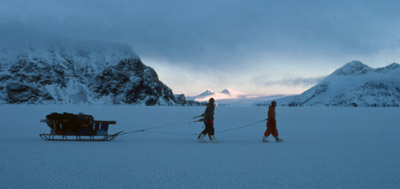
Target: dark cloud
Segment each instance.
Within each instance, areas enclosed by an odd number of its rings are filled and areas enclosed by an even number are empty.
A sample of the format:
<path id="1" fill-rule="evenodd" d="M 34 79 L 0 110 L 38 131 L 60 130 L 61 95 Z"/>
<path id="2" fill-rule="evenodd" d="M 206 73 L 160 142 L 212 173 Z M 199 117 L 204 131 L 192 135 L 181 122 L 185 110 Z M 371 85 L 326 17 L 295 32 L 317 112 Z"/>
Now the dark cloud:
<path id="1" fill-rule="evenodd" d="M 136 53 L 145 60 L 152 60 L 152 66 L 177 68 L 182 66 L 189 74 L 188 79 L 199 72 L 218 76 L 199 75 L 205 83 L 216 83 L 209 78 L 227 78 L 225 82 L 231 81 L 231 75 L 239 75 L 242 82 L 254 77 L 252 70 L 269 72 L 270 67 L 277 67 L 282 75 L 288 72 L 282 65 L 289 65 L 309 69 L 308 73 L 322 71 L 316 69 L 332 69 L 321 73 L 328 73 L 351 60 L 378 54 L 378 55 L 369 59 L 379 61 L 388 59 L 393 63 L 400 47 L 400 14 L 398 10 L 400 1 L 344 0 L 334 0 L 330 1 L 310 0 L 301 1 L 295 0 L 282 1 L 274 0 L 253 0 L 249 1 L 237 0 L 113 0 L 34 0 L 0 0 L 0 33 L 2 42 L 10 36 L 59 36 L 73 39 L 111 41 L 129 44 Z M 266 86 L 278 84 L 287 85 L 308 85 L 314 82 L 313 78 L 302 78 L 286 79 L 282 76 L 273 81 L 262 80 L 259 84 Z M 167 73 L 160 73 L 161 78 L 164 74 L 167 81 L 171 74 Z M 296 74 L 307 76 L 304 71 Z M 176 72 L 178 79 L 184 77 Z M 223 85 L 222 79 L 217 80 Z"/>
<path id="2" fill-rule="evenodd" d="M 388 1 L 382 2 L 370 1 L 271 1 L 255 0 L 251 1 L 227 0 L 192 1 L 183 0 L 159 1 L 138 0 L 134 1 L 126 0 L 109 1 L 103 0 L 94 0 L 80 1 L 76 0 L 54 1 L 47 0 L 27 1 L 17 1 L 3 0 L 0 4 L 0 22 L 4 23 L 8 22 L 19 23 L 37 31 L 43 31 L 72 38 L 108 40 L 129 43 L 139 55 L 164 58 L 176 63 L 182 63 L 209 64 L 226 66 L 225 62 L 234 62 L 242 65 L 246 57 L 259 53 L 284 53 L 294 55 L 309 53 L 324 53 L 332 56 L 343 53 L 370 53 L 398 43 L 398 38 L 396 34 L 400 32 L 398 26 L 399 14 L 396 9 L 400 3 L 396 1 Z"/>

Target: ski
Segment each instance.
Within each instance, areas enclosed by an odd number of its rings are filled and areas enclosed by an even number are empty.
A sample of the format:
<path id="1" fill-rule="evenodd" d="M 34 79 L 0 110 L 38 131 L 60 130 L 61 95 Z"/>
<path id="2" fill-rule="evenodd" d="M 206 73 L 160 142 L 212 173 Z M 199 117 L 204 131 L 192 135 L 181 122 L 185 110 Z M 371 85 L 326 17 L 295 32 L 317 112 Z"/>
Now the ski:
<path id="1" fill-rule="evenodd" d="M 38 135 L 44 140 L 49 141 L 110 141 L 114 140 L 117 136 L 123 132 L 124 131 L 121 131 L 111 135 L 97 136 L 87 136 L 69 135 L 65 135 L 47 134 L 43 133 Z"/>

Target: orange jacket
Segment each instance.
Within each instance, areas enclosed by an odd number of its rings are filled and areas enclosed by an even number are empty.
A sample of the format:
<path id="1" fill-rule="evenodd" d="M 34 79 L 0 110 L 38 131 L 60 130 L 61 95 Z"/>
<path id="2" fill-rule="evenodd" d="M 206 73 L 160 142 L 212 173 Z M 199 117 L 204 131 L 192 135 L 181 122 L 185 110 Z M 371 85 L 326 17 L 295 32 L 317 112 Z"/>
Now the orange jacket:
<path id="1" fill-rule="evenodd" d="M 268 115 L 268 122 L 274 122 L 275 123 L 276 122 L 275 115 L 275 107 L 271 106 L 269 106 Z"/>

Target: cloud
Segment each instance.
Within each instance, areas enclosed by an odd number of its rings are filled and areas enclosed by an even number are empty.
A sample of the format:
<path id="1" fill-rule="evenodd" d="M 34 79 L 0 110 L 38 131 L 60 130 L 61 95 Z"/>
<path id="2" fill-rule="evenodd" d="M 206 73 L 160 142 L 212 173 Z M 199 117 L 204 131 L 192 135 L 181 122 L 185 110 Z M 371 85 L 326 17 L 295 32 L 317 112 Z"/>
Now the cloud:
<path id="1" fill-rule="evenodd" d="M 205 87 L 211 83 L 218 83 L 218 89 L 231 84 L 233 75 L 241 77 L 236 80 L 247 81 L 255 75 L 270 74 L 269 68 L 274 67 L 280 74 L 287 75 L 290 70 L 284 70 L 289 65 L 306 69 L 310 72 L 325 74 L 354 59 L 364 60 L 368 56 L 370 61 L 365 63 L 377 66 L 388 64 L 380 60 L 397 61 L 400 47 L 400 27 L 398 23 L 400 16 L 398 9 L 400 1 L 375 1 L 353 0 L 320 1 L 314 0 L 299 1 L 295 0 L 281 1 L 254 0 L 250 2 L 239 0 L 206 0 L 202 1 L 182 0 L 112 0 L 34 0 L 1 0 L 0 5 L 0 29 L 9 28 L 9 34 L 19 33 L 23 36 L 29 36 L 33 33 L 40 33 L 44 36 L 56 35 L 79 40 L 94 40 L 109 41 L 129 44 L 136 53 L 144 60 L 164 60 L 150 63 L 157 70 L 161 67 L 167 70 L 159 75 L 165 75 L 166 79 L 172 81 L 172 85 L 183 89 L 199 88 L 190 84 L 181 85 L 180 78 L 201 79 Z M 293 78 L 284 79 L 276 77 L 276 81 L 263 79 L 255 83 L 261 86 L 284 85 L 312 85 L 314 78 Z M 180 69 L 172 75 L 166 67 Z M 193 77 L 178 73 L 184 71 L 197 77 Z M 304 71 L 300 73 L 295 70 L 297 75 L 306 75 Z M 312 77 L 316 74 L 306 74 Z M 253 86 L 256 91 L 259 86 Z M 3 39 L 9 37 L 4 35 Z"/>
<path id="2" fill-rule="evenodd" d="M 299 77 L 285 78 L 278 80 L 268 80 L 261 76 L 257 76 L 259 77 L 255 77 L 251 80 L 254 82 L 260 83 L 263 86 L 268 86 L 266 87 L 275 86 L 295 87 L 309 87 L 317 84 L 325 78 L 327 76 L 315 77 Z"/>
<path id="3" fill-rule="evenodd" d="M 121 0 L 117 1 L 97 0 L 80 1 L 76 0 L 53 1 L 49 0 L 27 1 L 19 1 L 3 0 L 0 6 L 4 11 L 0 15 L 0 20 L 17 22 L 39 31 L 44 31 L 73 38 L 117 41 L 130 44 L 139 55 L 148 57 L 165 59 L 176 64 L 189 64 L 195 69 L 207 65 L 213 65 L 221 68 L 225 66 L 234 66 L 246 64 L 246 58 L 250 56 L 257 56 L 261 53 L 298 54 L 325 54 L 330 57 L 339 54 L 367 54 L 398 44 L 395 39 L 399 39 L 396 33 L 400 33 L 396 20 L 400 18 L 395 6 L 399 2 L 351 1 L 269 1 L 255 0 L 250 3 L 239 0 L 223 0 L 197 1 L 175 0 L 168 1 L 156 0 L 151 1 L 145 0 Z"/>

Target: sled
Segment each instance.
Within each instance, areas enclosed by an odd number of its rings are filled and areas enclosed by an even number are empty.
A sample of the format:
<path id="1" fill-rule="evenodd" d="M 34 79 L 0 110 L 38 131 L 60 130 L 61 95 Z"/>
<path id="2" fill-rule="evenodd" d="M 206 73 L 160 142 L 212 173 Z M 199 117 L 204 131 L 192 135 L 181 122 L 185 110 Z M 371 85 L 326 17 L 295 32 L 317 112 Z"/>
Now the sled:
<path id="1" fill-rule="evenodd" d="M 77 115 L 69 114 L 75 116 L 80 116 L 77 120 L 73 117 L 70 119 L 61 119 L 64 117 L 60 117 L 60 119 L 43 119 L 39 121 L 46 123 L 50 130 L 50 134 L 44 133 L 38 134 L 42 139 L 48 141 L 110 141 L 115 139 L 122 131 L 118 132 L 114 134 L 108 134 L 108 129 L 110 125 L 116 124 L 116 121 L 93 120 L 93 116 L 81 114 Z M 61 113 L 57 115 L 62 115 Z"/>
<path id="2" fill-rule="evenodd" d="M 110 141 L 115 139 L 122 131 L 119 132 L 111 135 L 97 136 L 93 135 L 89 136 L 69 135 L 63 135 L 49 134 L 45 134 L 43 133 L 38 135 L 44 140 L 49 141 Z"/>

